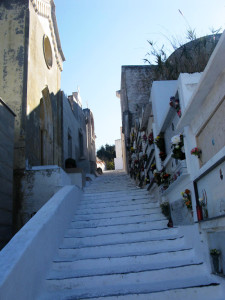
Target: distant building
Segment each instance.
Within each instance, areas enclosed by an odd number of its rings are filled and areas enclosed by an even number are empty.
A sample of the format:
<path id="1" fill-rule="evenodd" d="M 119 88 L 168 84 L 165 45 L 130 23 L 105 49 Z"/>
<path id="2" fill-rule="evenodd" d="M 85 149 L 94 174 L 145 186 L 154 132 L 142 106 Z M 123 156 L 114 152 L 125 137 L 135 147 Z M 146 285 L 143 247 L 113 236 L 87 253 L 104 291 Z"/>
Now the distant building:
<path id="1" fill-rule="evenodd" d="M 62 91 L 63 119 L 63 167 L 66 168 L 65 163 L 66 159 L 71 158 L 75 160 L 77 168 L 81 168 L 85 173 L 95 173 L 96 169 L 96 164 L 95 143 L 94 120 L 92 112 L 88 109 L 82 109 L 82 102 L 79 90 L 78 92 L 73 93 L 67 98 Z"/>
<path id="2" fill-rule="evenodd" d="M 123 158 L 122 140 L 123 138 L 122 127 L 121 129 L 121 139 L 115 140 L 115 146 L 116 158 L 114 158 L 114 160 L 115 170 L 122 170 L 124 169 Z"/>

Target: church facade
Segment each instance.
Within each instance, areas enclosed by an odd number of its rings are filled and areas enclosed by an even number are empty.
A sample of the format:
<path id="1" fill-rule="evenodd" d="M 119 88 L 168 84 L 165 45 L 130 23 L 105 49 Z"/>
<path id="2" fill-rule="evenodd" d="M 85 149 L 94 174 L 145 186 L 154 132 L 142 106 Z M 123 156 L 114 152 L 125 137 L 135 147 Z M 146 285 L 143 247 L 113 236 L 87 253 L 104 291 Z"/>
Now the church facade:
<path id="1" fill-rule="evenodd" d="M 1 40 L 0 57 L 0 96 L 15 114 L 14 150 L 13 169 L 14 176 L 13 191 L 14 196 L 13 205 L 13 217 L 16 231 L 24 224 L 24 211 L 23 207 L 27 207 L 25 196 L 29 192 L 29 201 L 35 201 L 34 186 L 32 179 L 34 175 L 32 170 L 40 166 L 57 166 L 65 169 L 65 159 L 74 158 L 84 173 L 95 172 L 96 167 L 95 160 L 95 140 L 93 115 L 89 109 L 89 113 L 85 112 L 77 101 L 76 97 L 72 99 L 64 96 L 61 90 L 61 74 L 65 58 L 61 46 L 57 25 L 55 11 L 55 5 L 53 0 L 1 0 L 0 5 L 0 36 Z M 72 117 L 68 120 L 64 110 L 67 105 Z M 33 211 L 28 210 L 26 220 L 32 217 Z M 73 110 L 75 106 L 78 111 L 78 118 Z M 73 145 L 70 139 L 73 135 Z M 83 166 L 83 161 L 88 162 Z M 91 140 L 88 138 L 90 132 Z"/>
<path id="2" fill-rule="evenodd" d="M 61 134 L 58 120 L 61 115 L 60 94 L 59 95 L 62 64 L 65 59 L 61 48 L 55 15 L 55 9 L 53 1 L 27 1 L 3 1 L 0 7 L 1 15 L 1 34 L 4 45 L 0 50 L 1 64 L 3 71 L 0 86 L 1 96 L 16 114 L 15 127 L 15 156 L 14 165 L 15 169 L 24 169 L 28 165 L 45 165 L 56 164 L 61 165 Z M 3 37 L 7 35 L 7 39 Z"/>

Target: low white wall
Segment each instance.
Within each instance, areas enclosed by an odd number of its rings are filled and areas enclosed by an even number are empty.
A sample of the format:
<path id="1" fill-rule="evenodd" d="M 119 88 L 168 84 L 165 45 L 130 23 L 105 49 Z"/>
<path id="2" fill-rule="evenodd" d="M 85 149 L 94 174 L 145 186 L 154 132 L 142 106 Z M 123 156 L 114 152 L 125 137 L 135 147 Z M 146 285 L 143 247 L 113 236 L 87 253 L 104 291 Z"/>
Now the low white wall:
<path id="1" fill-rule="evenodd" d="M 77 186 L 82 189 L 83 187 L 83 182 L 82 173 L 68 173 L 69 178 L 70 176 L 71 182 L 72 184 Z"/>
<path id="2" fill-rule="evenodd" d="M 21 227 L 27 222 L 29 221 L 33 214 L 35 214 L 54 194 L 64 186 L 68 185 L 72 185 L 71 180 L 67 173 L 61 168 L 57 166 L 51 165 L 49 166 L 37 166 L 25 171 L 24 176 L 22 180 L 22 188 L 23 200 L 20 212 L 20 219 L 23 222 Z"/>
<path id="3" fill-rule="evenodd" d="M 122 170 L 123 168 L 123 158 L 121 157 L 119 158 L 114 158 L 115 170 Z"/>
<path id="4" fill-rule="evenodd" d="M 65 229 L 67 228 L 78 205 L 82 196 L 81 190 L 74 186 L 65 186 L 54 195 L 38 212 L 13 238 L 0 253 L 0 299 L 9 300 L 15 299 L 20 300 L 26 300 L 34 299 L 40 290 L 40 285 L 43 280 L 55 254 L 59 245 L 63 238 Z"/>

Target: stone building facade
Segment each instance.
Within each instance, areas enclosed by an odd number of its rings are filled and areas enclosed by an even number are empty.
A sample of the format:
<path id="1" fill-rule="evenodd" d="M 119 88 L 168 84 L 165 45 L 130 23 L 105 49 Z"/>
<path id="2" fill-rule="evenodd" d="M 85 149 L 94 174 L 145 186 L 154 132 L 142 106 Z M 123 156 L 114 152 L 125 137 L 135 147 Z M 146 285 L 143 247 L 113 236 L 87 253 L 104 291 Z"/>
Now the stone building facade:
<path id="1" fill-rule="evenodd" d="M 88 108 L 84 109 L 83 110 L 84 114 L 86 118 L 86 125 L 87 143 L 87 148 L 88 154 L 87 152 L 87 157 L 89 164 L 89 172 L 87 173 L 95 173 L 96 169 L 96 154 L 95 139 L 96 139 L 94 123 L 94 117 L 92 111 Z"/>
<path id="2" fill-rule="evenodd" d="M 126 171 L 128 170 L 128 160 L 126 148 L 130 143 L 130 136 L 131 128 L 135 126 L 141 115 L 143 107 L 148 103 L 150 94 L 150 88 L 151 84 L 154 79 L 154 66 L 122 66 L 121 81 L 121 90 L 117 91 L 117 95 L 120 99 L 122 120 L 122 132 L 124 135 L 124 140 L 125 142 L 122 146 L 123 150 L 123 164 Z"/>
<path id="3" fill-rule="evenodd" d="M 0 4 L 0 34 L 3 47 L 0 48 L 0 68 L 4 71 L 1 72 L 0 89 L 1 96 L 16 114 L 15 123 L 14 166 L 14 194 L 16 195 L 14 205 L 15 219 L 17 219 L 18 212 L 21 208 L 22 203 L 21 180 L 24 174 L 24 170 L 32 166 L 45 165 L 62 165 L 62 145 L 61 118 L 62 110 L 60 94 L 60 81 L 62 68 L 62 64 L 65 59 L 62 51 L 56 22 L 54 1 L 37 0 L 7 1 L 3 0 Z"/>
<path id="4" fill-rule="evenodd" d="M 12 227 L 13 223 L 12 219 L 13 201 L 13 168 L 14 134 L 14 121 L 15 115 L 12 111 L 4 102 L 0 97 L 0 183 L 1 181 L 0 188 L 0 249 L 9 241 L 12 236 Z"/>
<path id="5" fill-rule="evenodd" d="M 14 165 L 14 201 L 13 206 L 15 230 L 19 229 L 42 205 L 48 201 L 50 193 L 46 192 L 42 199 L 36 203 L 30 203 L 40 198 L 37 194 L 41 184 L 49 181 L 51 185 L 51 195 L 61 187 L 64 181 L 68 184 L 69 180 L 63 180 L 66 175 L 61 168 L 65 168 L 65 160 L 70 157 L 75 159 L 78 167 L 82 169 L 82 188 L 84 173 L 94 173 L 96 169 L 94 121 L 92 112 L 88 109 L 83 112 L 79 93 L 74 93 L 68 99 L 61 91 L 61 74 L 65 58 L 62 50 L 56 21 L 54 0 L 15 0 L 11 1 L 3 0 L 0 3 L 0 36 L 1 40 L 0 55 L 0 95 L 8 106 L 15 112 Z"/>
<path id="6" fill-rule="evenodd" d="M 82 109 L 82 102 L 79 90 L 75 92 L 67 98 L 62 91 L 63 120 L 63 130 L 63 166 L 65 169 L 65 163 L 66 159 L 71 158 L 75 160 L 77 168 L 79 168 L 83 170 L 85 174 L 90 173 L 95 173 L 96 169 L 95 159 L 96 161 L 95 146 L 94 117 L 90 109 Z"/>
<path id="7" fill-rule="evenodd" d="M 0 32 L 3 42 L 3 46 L 0 50 L 0 66 L 3 71 L 0 85 L 1 95 L 16 114 L 15 127 L 15 169 L 24 169 L 26 164 L 33 165 L 56 164 L 61 165 L 61 134 L 58 120 L 61 114 L 60 99 L 60 80 L 62 68 L 62 64 L 65 59 L 61 48 L 55 16 L 55 9 L 53 1 L 31 1 L 26 0 L 18 1 L 1 1 L 0 8 Z"/>

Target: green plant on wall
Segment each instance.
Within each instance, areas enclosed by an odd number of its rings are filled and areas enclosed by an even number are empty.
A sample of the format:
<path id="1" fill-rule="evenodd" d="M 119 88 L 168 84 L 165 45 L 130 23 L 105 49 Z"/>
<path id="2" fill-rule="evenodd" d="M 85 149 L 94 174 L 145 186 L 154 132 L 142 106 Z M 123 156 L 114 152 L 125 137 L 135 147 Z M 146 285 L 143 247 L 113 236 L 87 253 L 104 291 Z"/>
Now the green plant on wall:
<path id="1" fill-rule="evenodd" d="M 164 215 L 169 219 L 170 217 L 170 207 L 169 202 L 164 202 L 160 204 L 161 210 Z"/>

